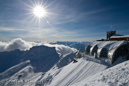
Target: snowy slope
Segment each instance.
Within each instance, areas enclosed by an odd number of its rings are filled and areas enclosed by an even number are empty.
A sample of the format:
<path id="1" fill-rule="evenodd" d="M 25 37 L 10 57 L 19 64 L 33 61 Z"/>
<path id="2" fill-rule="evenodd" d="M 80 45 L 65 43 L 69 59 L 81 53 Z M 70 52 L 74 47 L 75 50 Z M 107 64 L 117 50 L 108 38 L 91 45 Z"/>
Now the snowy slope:
<path id="1" fill-rule="evenodd" d="M 1 73 L 0 74 L 0 80 L 5 79 L 3 78 L 8 78 L 16 73 L 23 68 L 27 66 L 28 66 L 29 62 L 30 63 L 29 59 L 28 61 L 22 62 L 19 64 L 12 67 Z"/>
<path id="2" fill-rule="evenodd" d="M 129 61 L 125 61 L 127 62 L 124 62 L 108 69 L 92 76 L 85 79 L 80 82 L 76 83 L 70 86 L 97 86 L 95 85 L 100 86 L 129 86 Z"/>
<path id="3" fill-rule="evenodd" d="M 28 65 L 24 67 L 17 72 L 15 73 L 10 77 L 0 80 L 0 86 L 96 86 L 96 84 L 99 86 L 126 86 L 128 83 L 129 77 L 128 72 L 129 74 L 129 61 L 123 63 L 115 66 L 108 69 L 108 65 L 106 64 L 104 64 L 103 60 L 93 58 L 92 56 L 85 56 L 85 58 L 78 59 L 78 61 L 79 62 L 75 63 L 72 62 L 65 66 L 61 68 L 58 67 L 56 63 L 51 69 L 46 72 L 36 72 L 35 73 L 34 68 L 32 65 Z M 15 69 L 19 69 L 22 65 L 26 65 L 26 64 L 30 63 L 30 61 L 26 61 L 26 62 L 20 64 L 13 67 L 9 69 L 5 72 L 1 73 L 1 75 L 9 74 L 9 71 L 11 74 L 11 71 Z M 20 78 L 17 76 L 22 75 Z"/>
<path id="4" fill-rule="evenodd" d="M 108 65 L 107 59 L 98 58 L 94 58 L 94 56 L 85 55 L 82 53 L 83 57 L 79 59 L 76 59 L 79 61 L 75 63 L 73 63 L 73 58 L 76 58 L 75 54 L 77 51 L 77 49 L 62 45 L 59 41 L 60 45 L 56 44 L 48 44 L 44 43 L 39 45 L 38 43 L 27 43 L 21 39 L 17 39 L 9 43 L 11 44 L 5 44 L 5 46 L 1 48 L 0 47 L 1 50 L 7 46 L 10 47 L 10 50 L 5 49 L 6 52 L 0 52 L 0 86 L 125 86 L 129 85 L 129 62 L 127 61 L 123 63 L 110 68 L 109 63 Z M 95 46 L 99 46 L 99 48 L 108 47 L 105 45 L 109 44 L 106 42 L 102 43 L 98 42 L 97 43 L 93 43 L 90 45 Z M 77 44 L 78 47 L 78 43 L 74 43 L 69 45 L 73 46 Z M 12 47 L 16 44 L 18 46 L 14 47 Z M 111 44 L 115 43 L 116 42 L 112 42 Z M 65 44 L 69 43 L 67 41 L 67 43 L 63 43 Z M 83 43 L 82 46 L 84 46 Z M 115 47 L 110 47 L 113 48 Z"/>
<path id="5" fill-rule="evenodd" d="M 99 72 L 104 70 L 108 67 L 105 65 L 101 64 L 91 61 L 90 61 L 83 59 L 79 59 L 77 63 L 71 63 L 68 65 L 62 68 L 59 74 L 55 76 L 50 84 L 50 85 L 47 86 L 69 86 L 69 85 L 80 81 Z"/>
<path id="6" fill-rule="evenodd" d="M 9 68 L 18 64 L 22 62 L 24 62 L 28 60 L 30 60 L 30 64 L 34 67 L 35 67 L 35 71 L 46 71 L 50 69 L 54 64 L 58 62 L 60 58 L 54 47 L 49 47 L 45 46 L 41 45 L 43 46 L 37 46 L 33 47 L 29 50 L 27 51 L 23 51 L 17 50 L 6 52 L 1 52 L 0 55 L 1 58 L 0 59 L 1 60 L 3 61 L 0 63 L 1 67 L 0 72 L 2 72 Z M 42 68 L 41 67 L 40 69 L 41 65 L 45 65 Z M 52 53 L 49 53 L 50 52 Z"/>
<path id="7" fill-rule="evenodd" d="M 31 65 L 27 65 L 29 66 L 24 67 L 12 76 L 8 78 L 4 79 L 0 81 L 0 86 L 28 86 L 26 85 L 31 86 L 35 86 L 36 85 L 36 81 L 41 77 L 42 73 L 40 72 L 36 73 L 33 71 L 33 67 Z M 22 75 L 21 77 L 19 76 Z"/>
<path id="8" fill-rule="evenodd" d="M 66 46 L 60 45 L 61 46 L 53 45 L 51 47 L 46 45 L 41 45 L 43 46 L 35 46 L 31 48 L 29 49 L 31 50 L 24 51 L 16 50 L 12 51 L 0 52 L 0 72 L 2 72 L 9 68 L 18 64 L 21 62 L 23 62 L 29 60 L 30 60 L 31 65 L 33 65 L 35 67 L 39 67 L 42 65 L 45 65 L 43 70 L 43 67 L 42 70 L 46 71 L 50 69 L 48 68 L 50 68 L 56 63 L 60 60 L 64 58 L 65 56 L 68 59 L 69 58 L 73 59 L 75 57 L 75 53 L 77 50 Z M 68 56 L 71 55 L 71 57 Z M 40 70 L 42 68 L 38 69 Z M 45 67 L 46 65 L 46 69 Z M 65 64 L 66 66 L 66 63 Z"/>
<path id="9" fill-rule="evenodd" d="M 20 63 L 21 61 L 21 56 L 26 52 L 22 51 L 21 51 L 17 49 L 18 50 L 11 51 L 7 52 L 9 51 L 4 52 L 0 52 L 0 73 L 4 71 L 13 66 L 15 66 L 15 65 Z"/>
<path id="10" fill-rule="evenodd" d="M 15 50 L 13 51 L 0 52 L 0 68 L 1 66 L 0 71 L 1 71 L 0 76 L 0 86 L 4 85 L 5 86 L 14 86 L 14 82 L 14 81 L 16 82 L 20 80 L 22 80 L 22 84 L 16 83 L 15 84 L 17 86 L 21 86 L 25 85 L 26 86 L 26 83 L 30 85 L 28 86 L 32 86 L 31 83 L 23 82 L 24 80 L 26 81 L 30 80 L 28 81 L 34 82 L 33 86 L 35 86 L 37 81 L 41 78 L 43 77 L 41 76 L 55 65 L 57 65 L 56 67 L 60 68 L 66 65 L 70 62 L 69 59 L 72 61 L 75 56 L 75 52 L 78 50 L 65 46 L 58 46 L 52 45 L 51 47 L 46 45 L 41 45 L 43 46 L 35 46 L 26 51 Z M 19 78 L 20 74 L 21 76 L 19 80 Z M 13 84 L 9 84 L 12 83 L 13 83 Z"/>
<path id="11" fill-rule="evenodd" d="M 3 85 L 4 86 L 36 86 L 68 86 L 75 83 L 80 81 L 99 72 L 105 70 L 109 66 L 99 63 L 99 61 L 95 60 L 90 60 L 86 58 L 81 58 L 83 59 L 78 59 L 78 62 L 76 63 L 71 62 L 71 63 L 61 68 L 59 67 L 58 66 L 60 62 L 60 61 L 56 64 L 49 70 L 46 72 L 36 71 L 35 73 L 35 68 L 32 64 L 28 64 L 31 63 L 31 58 L 30 60 L 12 67 L 4 72 L 1 73 L 1 76 L 4 78 L 1 78 L 0 85 L 1 86 Z M 44 66 L 42 65 L 39 67 L 41 68 Z M 21 74 L 22 76 L 19 79 L 19 77 Z M 6 75 L 7 73 L 8 75 L 8 76 Z M 24 66 L 25 65 L 27 66 Z"/>

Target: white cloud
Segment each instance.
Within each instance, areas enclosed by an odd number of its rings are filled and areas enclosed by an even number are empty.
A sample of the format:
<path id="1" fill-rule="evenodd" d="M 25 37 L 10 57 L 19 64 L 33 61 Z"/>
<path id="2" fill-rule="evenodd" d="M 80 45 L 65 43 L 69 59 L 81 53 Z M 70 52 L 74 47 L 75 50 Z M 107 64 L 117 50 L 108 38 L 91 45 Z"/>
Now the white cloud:
<path id="1" fill-rule="evenodd" d="M 44 45 L 50 47 L 55 47 L 58 54 L 59 53 L 61 55 L 63 55 L 73 52 L 75 53 L 77 50 L 78 49 L 67 47 L 69 46 L 54 44 L 56 45 L 52 44 L 48 44 L 50 43 L 45 41 L 44 42 L 40 41 L 41 42 L 27 42 L 21 39 L 22 38 L 17 38 L 15 39 L 14 39 L 8 42 L 0 42 L 0 52 L 8 51 L 12 51 L 13 50 L 18 49 L 22 51 L 28 50 L 32 47 L 35 46 L 39 46 Z"/>
<path id="2" fill-rule="evenodd" d="M 14 49 L 19 49 L 25 51 L 25 50 L 29 50 L 32 46 L 31 44 L 25 41 L 20 38 L 15 38 L 17 39 L 14 39 L 9 42 L 0 42 L 0 52 L 7 51 L 16 50 Z"/>

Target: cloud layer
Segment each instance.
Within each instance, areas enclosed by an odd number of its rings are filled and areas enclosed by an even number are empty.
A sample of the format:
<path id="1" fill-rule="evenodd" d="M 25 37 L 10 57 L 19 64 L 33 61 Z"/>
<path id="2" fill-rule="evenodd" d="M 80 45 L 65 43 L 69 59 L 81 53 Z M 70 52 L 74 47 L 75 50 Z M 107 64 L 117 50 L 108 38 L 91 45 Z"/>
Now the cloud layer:
<path id="1" fill-rule="evenodd" d="M 28 50 L 33 46 L 31 44 L 25 41 L 20 38 L 15 38 L 17 39 L 14 39 L 9 42 L 0 42 L 0 52 L 7 51 L 9 51 L 17 49 L 22 50 L 23 51 Z"/>

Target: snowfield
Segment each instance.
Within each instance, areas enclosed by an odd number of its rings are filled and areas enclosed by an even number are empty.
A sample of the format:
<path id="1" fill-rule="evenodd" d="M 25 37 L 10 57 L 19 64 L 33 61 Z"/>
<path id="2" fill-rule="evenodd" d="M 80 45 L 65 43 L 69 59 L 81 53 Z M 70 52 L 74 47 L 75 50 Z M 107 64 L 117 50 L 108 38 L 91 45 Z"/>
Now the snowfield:
<path id="1" fill-rule="evenodd" d="M 7 43 L 8 42 L 0 42 L 0 86 L 129 86 L 129 61 L 125 61 L 124 57 L 119 58 L 113 65 L 108 64 L 108 59 L 96 58 L 94 56 L 86 55 L 83 52 L 81 57 L 76 61 L 78 62 L 73 62 L 73 60 L 76 56 L 75 55 L 79 46 L 85 46 L 83 41 L 81 45 L 81 42 L 77 43 L 78 42 L 67 42 L 56 42 L 52 43 L 34 42 L 27 42 L 19 38 L 11 41 Z M 102 44 L 98 42 L 99 46 L 101 47 L 105 47 L 105 45 L 100 45 Z M 93 47 L 97 44 L 92 43 Z M 70 46 L 66 46 L 66 44 L 68 45 Z M 58 43 L 60 44 L 55 44 Z M 122 62 L 124 63 L 119 63 Z"/>
<path id="2" fill-rule="evenodd" d="M 91 61 L 90 61 L 83 59 L 79 59 L 77 63 L 71 63 L 68 65 L 62 68 L 59 74 L 55 76 L 50 85 L 47 86 L 68 86 L 72 84 L 80 81 L 99 72 L 105 70 L 107 67 L 108 66 L 104 65 Z"/>
<path id="3" fill-rule="evenodd" d="M 129 61 L 125 61 L 127 62 L 124 62 L 108 69 L 92 76 L 85 79 L 80 82 L 78 82 L 70 86 L 97 86 L 95 85 L 100 86 L 129 86 Z"/>

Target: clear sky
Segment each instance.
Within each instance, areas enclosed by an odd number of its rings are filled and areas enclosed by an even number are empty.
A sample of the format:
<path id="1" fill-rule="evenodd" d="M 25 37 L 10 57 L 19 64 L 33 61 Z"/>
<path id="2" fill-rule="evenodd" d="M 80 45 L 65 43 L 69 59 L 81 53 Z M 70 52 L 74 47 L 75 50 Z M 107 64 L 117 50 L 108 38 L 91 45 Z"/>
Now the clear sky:
<path id="1" fill-rule="evenodd" d="M 93 41 L 97 39 L 106 38 L 106 31 L 107 31 L 111 30 L 109 25 L 113 25 L 112 30 L 116 30 L 118 34 L 129 35 L 129 0 L 0 0 L 0 41 L 7 41 L 16 38 L 21 38 L 25 40 L 32 41 L 38 41 L 36 40 L 45 41 Z M 35 16 L 32 12 L 36 4 L 42 4 L 44 8 L 46 11 L 46 16 L 43 17 L 39 19 L 39 18 Z"/>

